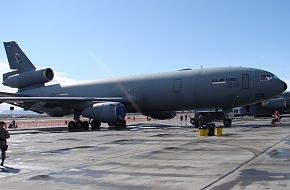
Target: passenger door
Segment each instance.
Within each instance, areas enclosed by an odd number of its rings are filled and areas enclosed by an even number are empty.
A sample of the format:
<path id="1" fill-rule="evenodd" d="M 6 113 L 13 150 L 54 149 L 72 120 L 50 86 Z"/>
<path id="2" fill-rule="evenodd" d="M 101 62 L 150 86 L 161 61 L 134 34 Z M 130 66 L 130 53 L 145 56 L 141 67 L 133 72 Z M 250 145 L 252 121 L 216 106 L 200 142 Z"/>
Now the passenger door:
<path id="1" fill-rule="evenodd" d="M 181 93 L 181 89 L 182 81 L 181 79 L 175 79 L 174 81 L 173 88 L 173 92 L 176 94 L 180 94 Z"/>
<path id="2" fill-rule="evenodd" d="M 249 74 L 243 74 L 242 77 L 242 89 L 248 89 L 249 87 Z"/>

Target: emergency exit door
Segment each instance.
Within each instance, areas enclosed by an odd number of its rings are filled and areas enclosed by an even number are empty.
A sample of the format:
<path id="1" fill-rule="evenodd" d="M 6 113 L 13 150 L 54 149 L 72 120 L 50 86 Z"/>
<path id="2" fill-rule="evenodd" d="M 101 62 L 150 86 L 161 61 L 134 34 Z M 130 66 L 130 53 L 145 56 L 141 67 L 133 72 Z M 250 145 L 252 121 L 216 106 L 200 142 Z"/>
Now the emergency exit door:
<path id="1" fill-rule="evenodd" d="M 249 74 L 243 74 L 242 77 L 242 88 L 244 89 L 248 89 L 249 87 Z"/>

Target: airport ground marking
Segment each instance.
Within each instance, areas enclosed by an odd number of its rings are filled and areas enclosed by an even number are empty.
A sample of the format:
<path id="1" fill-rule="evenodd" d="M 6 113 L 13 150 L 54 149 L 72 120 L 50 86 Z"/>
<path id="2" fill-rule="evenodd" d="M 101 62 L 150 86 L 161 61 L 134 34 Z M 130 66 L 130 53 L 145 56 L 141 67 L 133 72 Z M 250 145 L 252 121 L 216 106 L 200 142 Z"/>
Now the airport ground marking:
<path id="1" fill-rule="evenodd" d="M 209 188 L 218 182 L 229 176 L 243 167 L 249 163 L 253 161 L 257 158 L 264 154 L 271 149 L 287 139 L 288 137 L 289 139 L 290 135 L 286 135 L 288 136 L 284 137 L 277 142 L 267 148 L 259 153 L 260 154 L 255 155 L 250 159 L 241 164 L 240 165 L 229 172 L 223 175 L 209 184 L 199 190 L 205 190 Z"/>

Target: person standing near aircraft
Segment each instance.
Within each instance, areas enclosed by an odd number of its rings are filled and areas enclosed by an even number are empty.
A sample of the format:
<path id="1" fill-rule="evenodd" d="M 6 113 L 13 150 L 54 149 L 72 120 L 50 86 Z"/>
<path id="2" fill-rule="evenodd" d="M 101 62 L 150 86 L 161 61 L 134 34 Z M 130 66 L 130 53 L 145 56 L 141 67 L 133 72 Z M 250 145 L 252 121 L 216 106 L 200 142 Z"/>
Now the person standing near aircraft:
<path id="1" fill-rule="evenodd" d="M 272 119 L 271 123 L 273 126 L 276 122 L 280 124 L 280 118 L 281 120 L 280 112 L 277 110 L 275 110 L 274 115 L 274 119 Z"/>
<path id="2" fill-rule="evenodd" d="M 0 121 L 0 140 L 1 156 L 2 159 L 1 166 L 5 165 L 4 164 L 4 163 L 6 156 L 6 152 L 8 148 L 7 141 L 6 139 L 10 138 L 10 134 L 9 134 L 8 130 L 5 129 L 6 124 L 5 123 L 4 121 Z"/>
<path id="3" fill-rule="evenodd" d="M 275 119 L 280 125 L 280 113 L 277 109 L 274 114 L 275 115 Z"/>

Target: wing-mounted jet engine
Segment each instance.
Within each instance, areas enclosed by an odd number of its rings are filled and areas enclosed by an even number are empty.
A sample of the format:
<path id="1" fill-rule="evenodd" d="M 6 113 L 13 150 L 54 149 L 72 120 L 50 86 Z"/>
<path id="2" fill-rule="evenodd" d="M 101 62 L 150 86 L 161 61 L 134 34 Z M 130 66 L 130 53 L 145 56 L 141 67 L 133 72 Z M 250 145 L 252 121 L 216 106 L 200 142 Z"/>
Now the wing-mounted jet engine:
<path id="1" fill-rule="evenodd" d="M 125 106 L 121 103 L 117 102 L 106 102 L 102 103 L 97 103 L 92 106 L 87 108 L 82 111 L 83 116 L 88 118 L 93 119 L 92 123 L 92 128 L 95 129 L 99 128 L 102 122 L 108 123 L 109 126 L 116 126 L 120 125 L 125 126 L 126 122 L 125 118 L 126 114 Z"/>

